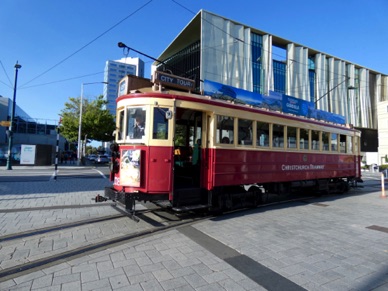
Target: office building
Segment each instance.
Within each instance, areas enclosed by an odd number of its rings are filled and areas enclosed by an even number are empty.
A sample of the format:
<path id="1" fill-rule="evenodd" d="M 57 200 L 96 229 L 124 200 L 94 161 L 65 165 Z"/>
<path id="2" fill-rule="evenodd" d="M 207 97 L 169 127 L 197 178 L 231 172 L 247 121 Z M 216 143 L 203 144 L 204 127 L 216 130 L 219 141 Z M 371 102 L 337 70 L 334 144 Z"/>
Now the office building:
<path id="1" fill-rule="evenodd" d="M 106 62 L 104 73 L 104 82 L 108 83 L 104 85 L 103 94 L 104 100 L 108 101 L 107 108 L 111 114 L 116 115 L 116 101 L 118 90 L 118 83 L 121 79 L 127 75 L 133 75 L 141 77 L 144 77 L 144 62 L 139 58 L 135 58 L 127 57 L 119 60 L 112 61 L 110 60 Z"/>
<path id="2" fill-rule="evenodd" d="M 363 133 L 361 149 L 364 152 L 374 152 L 378 163 L 382 163 L 388 153 L 388 138 L 380 138 L 378 145 L 378 130 L 388 129 L 388 123 L 380 124 L 379 114 L 387 115 L 388 109 L 388 75 L 352 62 L 269 33 L 223 17 L 207 11 L 201 10 L 180 33 L 158 58 L 164 63 L 154 62 L 151 71 L 167 71 L 177 75 L 195 80 L 197 91 L 203 91 L 204 79 L 229 86 L 265 95 L 276 94 L 283 94 L 308 101 L 317 109 L 326 111 L 343 116 L 346 122 L 360 129 Z"/>

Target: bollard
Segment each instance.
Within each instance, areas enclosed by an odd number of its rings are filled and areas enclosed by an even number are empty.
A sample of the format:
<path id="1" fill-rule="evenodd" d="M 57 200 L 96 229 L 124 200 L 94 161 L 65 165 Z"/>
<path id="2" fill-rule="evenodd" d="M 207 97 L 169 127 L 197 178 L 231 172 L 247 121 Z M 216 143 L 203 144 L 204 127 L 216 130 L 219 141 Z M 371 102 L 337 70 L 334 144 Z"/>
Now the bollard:
<path id="1" fill-rule="evenodd" d="M 380 198 L 386 198 L 385 189 L 385 180 L 383 172 L 381 175 L 381 193 Z"/>

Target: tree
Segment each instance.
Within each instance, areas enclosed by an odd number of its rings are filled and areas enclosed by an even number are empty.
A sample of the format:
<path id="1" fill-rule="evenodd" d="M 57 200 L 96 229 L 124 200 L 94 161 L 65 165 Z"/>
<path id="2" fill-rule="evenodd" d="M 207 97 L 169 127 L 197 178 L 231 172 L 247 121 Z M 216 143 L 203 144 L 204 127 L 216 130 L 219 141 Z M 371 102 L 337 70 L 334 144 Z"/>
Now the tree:
<path id="1" fill-rule="evenodd" d="M 82 117 L 81 136 L 82 141 L 86 138 L 91 140 L 102 141 L 112 141 L 112 133 L 115 128 L 114 116 L 107 110 L 102 108 L 108 103 L 103 98 L 101 94 L 96 100 L 90 101 L 83 99 Z M 69 102 L 65 102 L 65 107 L 61 112 L 62 124 L 61 129 L 61 133 L 68 141 L 73 142 L 78 141 L 80 108 L 80 97 L 75 98 L 73 97 L 69 97 Z"/>

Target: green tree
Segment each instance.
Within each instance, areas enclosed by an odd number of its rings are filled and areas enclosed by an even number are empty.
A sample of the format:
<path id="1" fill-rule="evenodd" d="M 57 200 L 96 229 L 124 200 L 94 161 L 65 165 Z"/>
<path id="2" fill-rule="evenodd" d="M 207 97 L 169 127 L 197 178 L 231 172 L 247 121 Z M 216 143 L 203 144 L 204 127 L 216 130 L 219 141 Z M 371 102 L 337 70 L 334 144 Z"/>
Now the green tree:
<path id="1" fill-rule="evenodd" d="M 96 100 L 90 101 L 84 99 L 82 107 L 82 115 L 81 138 L 83 141 L 86 136 L 88 140 L 105 141 L 112 141 L 112 133 L 115 128 L 114 116 L 107 110 L 102 108 L 108 103 L 104 100 L 101 94 Z M 69 102 L 65 102 L 65 107 L 61 112 L 62 122 L 61 133 L 68 141 L 73 142 L 78 141 L 80 108 L 80 97 L 75 98 L 73 97 L 69 97 Z"/>

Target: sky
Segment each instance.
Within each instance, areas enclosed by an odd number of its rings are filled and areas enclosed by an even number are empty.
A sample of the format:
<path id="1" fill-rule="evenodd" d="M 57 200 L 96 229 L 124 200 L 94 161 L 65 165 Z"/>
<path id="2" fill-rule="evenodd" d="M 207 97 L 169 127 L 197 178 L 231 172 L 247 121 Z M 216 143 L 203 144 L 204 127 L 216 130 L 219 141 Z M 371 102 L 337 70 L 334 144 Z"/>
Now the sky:
<path id="1" fill-rule="evenodd" d="M 255 0 L 121 0 L 69 0 L 65 1 L 41 0 L 0 0 L 0 95 L 12 99 L 14 91 L 15 67 L 16 61 L 22 66 L 18 72 L 16 96 L 16 102 L 30 117 L 52 124 L 56 124 L 69 97 L 79 97 L 83 86 L 83 97 L 92 100 L 102 94 L 105 62 L 109 60 L 117 60 L 126 56 L 116 43 L 121 42 L 147 55 L 157 58 L 199 11 L 203 9 L 288 40 L 326 53 L 381 73 L 388 75 L 388 0 L 273 0 L 269 1 Z M 145 77 L 150 79 L 150 67 L 153 61 L 130 50 L 128 57 L 140 57 L 145 63 Z"/>

